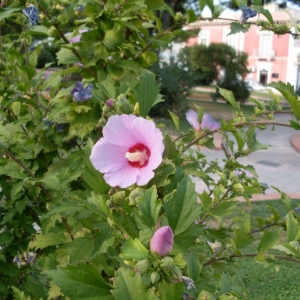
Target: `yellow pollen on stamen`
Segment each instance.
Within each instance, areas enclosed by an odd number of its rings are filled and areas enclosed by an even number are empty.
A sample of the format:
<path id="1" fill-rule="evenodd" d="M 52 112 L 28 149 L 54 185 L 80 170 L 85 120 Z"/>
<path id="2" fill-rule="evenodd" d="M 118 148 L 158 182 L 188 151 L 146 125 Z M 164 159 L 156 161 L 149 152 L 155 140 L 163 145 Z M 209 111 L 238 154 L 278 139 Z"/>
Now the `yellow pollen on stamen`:
<path id="1" fill-rule="evenodd" d="M 143 150 L 143 152 L 138 151 L 133 153 L 127 152 L 126 152 L 125 156 L 129 161 L 134 162 L 141 162 L 139 163 L 144 164 L 145 160 L 148 160 L 149 158 L 146 153 L 146 150 Z"/>

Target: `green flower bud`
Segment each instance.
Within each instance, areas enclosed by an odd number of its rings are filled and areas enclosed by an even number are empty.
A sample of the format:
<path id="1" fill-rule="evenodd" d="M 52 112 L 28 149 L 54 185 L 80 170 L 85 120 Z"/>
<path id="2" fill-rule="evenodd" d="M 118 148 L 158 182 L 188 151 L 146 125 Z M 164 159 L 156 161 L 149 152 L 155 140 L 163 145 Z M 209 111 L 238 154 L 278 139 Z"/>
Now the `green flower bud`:
<path id="1" fill-rule="evenodd" d="M 137 188 L 135 189 L 130 193 L 129 198 L 129 205 L 132 206 L 136 205 L 139 201 L 140 200 L 144 197 L 145 192 L 144 190 L 140 188 Z"/>
<path id="2" fill-rule="evenodd" d="M 182 273 L 179 267 L 175 265 L 172 269 L 169 276 L 168 277 L 169 282 L 174 283 L 182 282 Z"/>
<path id="3" fill-rule="evenodd" d="M 234 193 L 236 193 L 238 195 L 242 195 L 244 192 L 244 188 L 242 184 L 240 183 L 236 183 L 233 185 L 233 189 Z"/>
<path id="4" fill-rule="evenodd" d="M 151 279 L 151 281 L 153 284 L 159 281 L 160 279 L 160 274 L 156 271 L 154 272 L 152 272 L 150 277 Z"/>
<path id="5" fill-rule="evenodd" d="M 116 109 L 117 113 L 120 114 L 132 114 L 134 111 L 133 105 L 125 98 L 123 94 L 117 98 Z"/>
<path id="6" fill-rule="evenodd" d="M 135 266 L 135 268 L 136 272 L 140 273 L 142 275 L 146 273 L 149 269 L 151 266 L 150 261 L 147 259 L 146 259 L 139 261 Z"/>
<path id="7" fill-rule="evenodd" d="M 184 20 L 183 16 L 181 12 L 177 12 L 175 15 L 175 19 L 174 17 L 175 22 L 180 22 Z"/>
<path id="8" fill-rule="evenodd" d="M 266 225 L 270 225 L 272 222 L 273 221 L 269 218 L 266 218 L 264 221 L 264 222 Z"/>
<path id="9" fill-rule="evenodd" d="M 114 203 L 120 205 L 118 204 L 122 204 L 124 203 L 125 195 L 125 191 L 120 191 L 112 195 L 112 199 Z"/>
<path id="10" fill-rule="evenodd" d="M 164 257 L 161 260 L 160 267 L 164 270 L 169 270 L 174 266 L 174 262 L 173 258 L 172 258 L 168 256 Z"/>

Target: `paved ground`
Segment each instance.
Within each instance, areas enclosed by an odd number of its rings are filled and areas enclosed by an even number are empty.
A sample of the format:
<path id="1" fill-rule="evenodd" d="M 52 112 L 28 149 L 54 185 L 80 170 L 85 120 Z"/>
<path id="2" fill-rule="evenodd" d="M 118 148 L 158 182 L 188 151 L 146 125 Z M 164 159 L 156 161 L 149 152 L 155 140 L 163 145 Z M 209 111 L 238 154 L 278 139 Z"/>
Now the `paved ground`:
<path id="1" fill-rule="evenodd" d="M 239 159 L 242 164 L 254 166 L 259 177 L 260 181 L 276 187 L 287 194 L 292 198 L 300 199 L 300 133 L 292 128 L 277 126 L 273 132 L 271 126 L 263 131 L 257 131 L 257 138 L 260 143 L 270 145 L 269 150 L 261 150 Z M 208 161 L 215 159 L 217 159 L 221 162 L 225 157 L 224 152 L 220 148 L 220 137 L 216 135 L 215 142 L 218 150 L 212 150 L 205 148 L 201 150 L 207 157 Z M 266 195 L 260 195 L 254 197 L 253 200 L 278 199 L 279 195 L 277 191 L 270 187 L 266 192 Z M 289 123 L 289 114 L 277 114 L 276 119 L 277 121 Z M 196 184 L 196 189 L 200 192 L 206 188 L 205 184 L 201 181 L 197 179 Z"/>

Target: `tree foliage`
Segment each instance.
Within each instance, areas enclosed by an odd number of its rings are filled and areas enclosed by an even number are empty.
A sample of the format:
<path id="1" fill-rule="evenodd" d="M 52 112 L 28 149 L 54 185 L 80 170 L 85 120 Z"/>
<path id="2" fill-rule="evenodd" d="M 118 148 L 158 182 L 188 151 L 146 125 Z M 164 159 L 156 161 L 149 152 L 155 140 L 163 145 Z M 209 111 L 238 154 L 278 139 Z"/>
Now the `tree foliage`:
<path id="1" fill-rule="evenodd" d="M 248 64 L 248 55 L 244 52 L 239 52 L 227 44 L 217 43 L 213 43 L 207 46 L 202 44 L 184 48 L 179 55 L 179 59 L 185 68 L 189 70 L 192 78 L 194 78 L 194 83 L 199 85 L 208 85 L 214 82 L 220 87 L 233 91 L 237 101 L 246 100 L 250 94 L 246 85 L 242 78 L 249 72 L 247 68 Z M 214 97 L 221 96 L 217 91 Z"/>

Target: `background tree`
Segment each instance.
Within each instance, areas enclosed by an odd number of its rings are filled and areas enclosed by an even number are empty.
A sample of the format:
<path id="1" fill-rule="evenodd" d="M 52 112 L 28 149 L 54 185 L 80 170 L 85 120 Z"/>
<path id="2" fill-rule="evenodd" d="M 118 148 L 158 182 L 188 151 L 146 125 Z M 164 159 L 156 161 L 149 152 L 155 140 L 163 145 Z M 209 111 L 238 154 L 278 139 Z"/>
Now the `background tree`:
<path id="1" fill-rule="evenodd" d="M 157 80 L 160 85 L 160 92 L 163 96 L 165 101 L 157 104 L 151 109 L 150 115 L 156 117 L 170 117 L 168 110 L 175 112 L 178 115 L 182 115 L 186 112 L 187 108 L 187 103 L 186 99 L 189 91 L 193 84 L 193 79 L 190 73 L 183 69 L 178 63 L 171 59 L 170 63 L 157 63 L 151 67 L 151 71 L 155 74 Z"/>
<path id="2" fill-rule="evenodd" d="M 221 86 L 220 87 L 232 90 L 237 100 L 244 100 L 249 96 L 249 92 L 245 83 L 242 79 L 244 78 L 249 71 L 247 68 L 248 64 L 247 60 L 249 56 L 244 52 L 238 52 L 228 44 L 213 43 L 208 46 L 204 45 L 197 45 L 190 47 L 186 47 L 179 53 L 179 61 L 182 61 L 183 67 L 190 71 L 190 75 L 194 80 L 194 84 L 208 85 L 214 82 Z"/>

